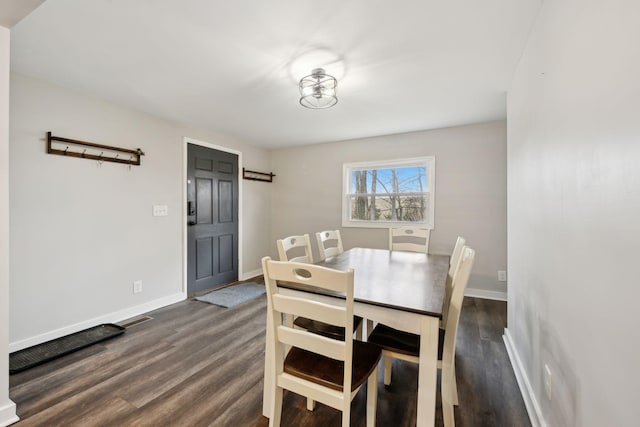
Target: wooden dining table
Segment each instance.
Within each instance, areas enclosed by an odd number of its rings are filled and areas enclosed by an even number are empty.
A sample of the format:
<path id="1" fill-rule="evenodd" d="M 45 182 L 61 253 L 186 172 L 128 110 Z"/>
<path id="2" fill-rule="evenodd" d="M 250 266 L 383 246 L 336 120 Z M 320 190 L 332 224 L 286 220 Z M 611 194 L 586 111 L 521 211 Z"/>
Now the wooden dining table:
<path id="1" fill-rule="evenodd" d="M 354 314 L 371 321 L 381 323 L 397 329 L 421 335 L 418 377 L 417 427 L 434 426 L 436 398 L 439 325 L 442 314 L 446 279 L 449 266 L 449 256 L 365 248 L 354 248 L 315 264 L 343 271 L 350 269 L 354 269 Z M 292 283 L 280 284 L 280 292 L 284 294 L 303 296 L 319 301 L 345 296 L 337 294 L 330 294 L 308 286 Z M 271 400 L 270 390 L 274 379 L 270 367 L 274 360 L 268 345 L 265 357 L 265 369 L 263 403 L 263 415 L 268 417 Z M 267 335 L 272 330 L 268 324 Z"/>

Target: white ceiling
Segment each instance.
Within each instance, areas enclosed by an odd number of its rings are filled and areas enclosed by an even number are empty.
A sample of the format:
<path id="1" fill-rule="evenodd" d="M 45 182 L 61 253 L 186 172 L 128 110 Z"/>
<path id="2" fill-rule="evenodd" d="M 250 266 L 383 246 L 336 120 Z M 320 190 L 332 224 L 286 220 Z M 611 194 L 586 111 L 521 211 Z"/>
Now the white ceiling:
<path id="1" fill-rule="evenodd" d="M 6 28 L 10 28 L 30 13 L 45 1 L 43 0 L 0 0 L 0 25 Z"/>
<path id="2" fill-rule="evenodd" d="M 326 0 L 318 3 L 305 0 L 49 0 L 12 28 L 11 69 L 168 119 L 224 133 L 256 145 L 271 148 L 406 132 L 502 119 L 506 116 L 506 91 L 542 0 L 400 0 Z M 342 60 L 343 72 L 326 63 L 327 72 L 342 72 L 338 85 L 338 105 L 326 110 L 311 110 L 300 107 L 297 82 L 301 76 L 290 70 L 296 58 L 318 48 L 330 52 Z M 308 75 L 319 63 L 301 66 Z"/>

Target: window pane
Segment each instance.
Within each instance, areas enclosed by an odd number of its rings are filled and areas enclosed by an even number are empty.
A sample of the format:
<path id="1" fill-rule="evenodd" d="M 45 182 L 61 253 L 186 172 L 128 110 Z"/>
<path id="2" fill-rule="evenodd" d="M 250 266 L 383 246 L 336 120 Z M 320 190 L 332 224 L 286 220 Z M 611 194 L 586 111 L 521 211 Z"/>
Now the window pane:
<path id="1" fill-rule="evenodd" d="M 426 168 L 423 166 L 415 166 L 413 167 L 383 168 L 359 170 L 353 170 L 351 174 L 351 187 L 350 192 L 357 194 L 383 194 L 409 192 L 423 192 L 427 190 L 427 181 Z"/>
<path id="2" fill-rule="evenodd" d="M 428 193 L 423 195 L 416 194 L 408 195 L 350 195 L 350 220 L 396 221 L 419 222 L 425 221 L 429 205 L 429 198 Z"/>

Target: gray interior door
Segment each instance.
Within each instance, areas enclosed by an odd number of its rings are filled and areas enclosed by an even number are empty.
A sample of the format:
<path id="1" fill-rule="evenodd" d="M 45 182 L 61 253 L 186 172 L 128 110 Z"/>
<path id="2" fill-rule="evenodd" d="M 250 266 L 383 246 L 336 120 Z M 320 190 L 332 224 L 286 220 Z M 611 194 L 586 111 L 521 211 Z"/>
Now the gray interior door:
<path id="1" fill-rule="evenodd" d="M 187 245 L 188 270 L 187 275 L 187 294 L 192 294 L 238 280 L 238 155 L 220 151 L 188 143 L 187 186 Z"/>

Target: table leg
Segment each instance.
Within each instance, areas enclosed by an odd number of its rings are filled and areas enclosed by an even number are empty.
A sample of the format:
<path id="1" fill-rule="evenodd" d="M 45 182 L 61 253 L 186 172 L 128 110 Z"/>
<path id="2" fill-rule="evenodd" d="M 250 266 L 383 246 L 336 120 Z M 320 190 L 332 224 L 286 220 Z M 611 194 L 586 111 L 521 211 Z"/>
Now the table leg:
<path id="1" fill-rule="evenodd" d="M 417 421 L 417 427 L 433 426 L 435 422 L 436 391 L 437 383 L 437 359 L 439 319 L 435 317 L 422 316 L 420 328 L 421 330 L 419 365 L 418 392 Z"/>

